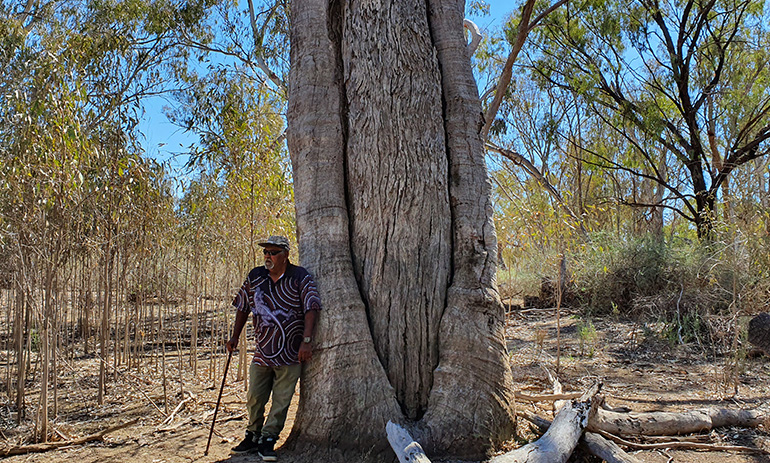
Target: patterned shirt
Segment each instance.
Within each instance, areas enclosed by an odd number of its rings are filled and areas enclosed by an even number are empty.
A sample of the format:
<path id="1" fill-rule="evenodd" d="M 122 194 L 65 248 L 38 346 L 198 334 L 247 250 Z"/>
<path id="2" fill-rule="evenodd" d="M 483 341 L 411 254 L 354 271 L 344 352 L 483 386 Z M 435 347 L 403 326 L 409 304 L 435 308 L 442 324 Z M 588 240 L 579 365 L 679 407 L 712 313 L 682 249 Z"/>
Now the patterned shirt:
<path id="1" fill-rule="evenodd" d="M 253 362 L 263 366 L 285 366 L 299 363 L 298 354 L 304 335 L 304 314 L 311 310 L 321 310 L 320 298 L 313 278 L 306 269 L 289 263 L 284 274 L 275 282 L 270 278 L 268 270 L 263 266 L 252 268 L 232 304 L 239 311 L 254 314 L 253 320 L 256 336 L 256 349 Z"/>

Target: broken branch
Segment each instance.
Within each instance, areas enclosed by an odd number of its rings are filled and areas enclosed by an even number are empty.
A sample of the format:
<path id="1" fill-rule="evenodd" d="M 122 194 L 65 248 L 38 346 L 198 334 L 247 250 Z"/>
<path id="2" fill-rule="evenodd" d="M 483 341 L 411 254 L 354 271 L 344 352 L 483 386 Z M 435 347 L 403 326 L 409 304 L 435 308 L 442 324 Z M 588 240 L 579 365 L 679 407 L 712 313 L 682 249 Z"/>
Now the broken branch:
<path id="1" fill-rule="evenodd" d="M 598 394 L 601 384 L 596 384 L 578 399 L 572 401 L 561 408 L 555 417 L 553 423 L 542 437 L 534 442 L 492 459 L 489 463 L 564 463 L 570 457 L 591 417 L 596 411 L 594 398 Z"/>
<path id="2" fill-rule="evenodd" d="M 412 437 L 407 430 L 389 420 L 386 426 L 386 431 L 388 440 L 397 456 L 400 463 L 431 463 L 422 448 Z"/>
<path id="3" fill-rule="evenodd" d="M 739 446 L 735 446 L 682 441 L 661 442 L 648 444 L 632 442 L 611 434 L 604 431 L 598 431 L 597 433 L 609 440 L 628 447 L 642 450 L 659 449 L 665 448 L 670 449 L 692 449 L 716 451 L 732 451 L 752 453 L 757 453 L 768 454 L 765 450 L 758 448 Z"/>
<path id="4" fill-rule="evenodd" d="M 33 453 L 39 453 L 64 447 L 76 445 L 81 445 L 92 441 L 103 440 L 104 436 L 110 433 L 136 424 L 140 420 L 136 419 L 125 423 L 111 427 L 91 435 L 75 439 L 65 441 L 44 443 L 22 446 L 13 446 L 0 449 L 0 457 L 3 457 Z"/>

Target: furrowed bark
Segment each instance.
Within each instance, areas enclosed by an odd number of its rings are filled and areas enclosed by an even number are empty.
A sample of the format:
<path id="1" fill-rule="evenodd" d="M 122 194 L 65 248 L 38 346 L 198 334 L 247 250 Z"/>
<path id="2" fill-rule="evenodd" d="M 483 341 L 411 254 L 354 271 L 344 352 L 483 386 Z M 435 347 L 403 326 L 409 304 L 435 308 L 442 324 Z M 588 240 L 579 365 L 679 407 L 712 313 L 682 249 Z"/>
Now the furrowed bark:
<path id="1" fill-rule="evenodd" d="M 432 373 L 438 362 L 437 344 L 439 324 L 445 304 L 451 261 L 451 219 L 449 205 L 447 157 L 441 107 L 441 85 L 438 64 L 428 28 L 425 2 L 392 0 L 345 2 L 342 47 L 348 128 L 345 150 L 351 245 L 355 275 L 366 306 L 376 351 L 408 419 L 417 420 L 424 414 L 433 380 Z"/>
<path id="2" fill-rule="evenodd" d="M 429 453 L 441 450 L 456 455 L 477 457 L 512 434 L 515 427 L 513 387 L 504 342 L 504 311 L 496 288 L 496 239 L 491 217 L 490 184 L 486 172 L 482 139 L 479 132 L 483 122 L 477 90 L 470 68 L 470 55 L 462 37 L 463 1 L 428 1 L 431 32 L 441 69 L 444 111 L 450 172 L 450 200 L 453 222 L 453 279 L 448 293 L 447 306 L 442 318 L 439 344 L 440 362 L 435 372 L 429 410 L 422 422 L 424 433 L 417 438 Z"/>
<path id="3" fill-rule="evenodd" d="M 317 354 L 307 366 L 301 388 L 302 399 L 292 435 L 333 448 L 345 446 L 371 451 L 388 445 L 382 430 L 386 421 L 405 422 L 429 454 L 482 457 L 494 444 L 509 438 L 514 426 L 512 383 L 504 343 L 504 315 L 495 284 L 496 242 L 491 215 L 490 189 L 480 134 L 481 110 L 463 35 L 463 2 L 360 1 L 356 2 L 311 0 L 292 4 L 292 37 L 288 142 L 292 158 L 301 261 L 316 277 L 325 309 L 317 326 Z"/>
<path id="4" fill-rule="evenodd" d="M 306 366 L 302 380 L 300 405 L 290 441 L 301 435 L 304 442 L 339 448 L 362 448 L 380 450 L 387 446 L 381 431 L 389 419 L 400 414 L 393 392 L 374 350 L 365 311 L 353 272 L 350 250 L 344 167 L 344 108 L 341 99 L 341 74 L 339 54 L 339 25 L 335 24 L 334 14 L 323 0 L 294 2 L 291 10 L 292 42 L 288 118 L 289 124 L 288 139 L 295 183 L 295 202 L 301 263 L 315 275 L 324 308 L 316 329 L 314 358 Z M 352 416 L 357 426 L 351 431 Z"/>

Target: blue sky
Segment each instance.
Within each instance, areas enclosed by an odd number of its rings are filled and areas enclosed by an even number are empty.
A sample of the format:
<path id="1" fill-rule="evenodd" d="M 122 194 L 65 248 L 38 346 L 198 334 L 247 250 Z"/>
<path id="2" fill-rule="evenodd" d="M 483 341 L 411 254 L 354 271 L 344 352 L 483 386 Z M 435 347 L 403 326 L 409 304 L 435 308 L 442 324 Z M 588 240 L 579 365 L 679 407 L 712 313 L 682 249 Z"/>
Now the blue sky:
<path id="1" fill-rule="evenodd" d="M 197 137 L 185 132 L 168 121 L 162 110 L 163 106 L 172 106 L 173 102 L 164 97 L 154 97 L 147 101 L 145 114 L 139 125 L 139 129 L 144 135 L 143 144 L 146 156 L 152 157 L 162 162 L 168 162 L 169 167 L 175 171 L 173 175 L 177 177 L 183 175 L 182 168 L 188 158 L 176 154 L 186 152 L 189 145 L 197 141 Z M 484 31 L 491 31 L 500 27 L 504 19 L 508 17 L 514 7 L 512 1 L 498 0 L 486 0 L 490 7 L 490 15 L 483 18 L 470 18 Z"/>

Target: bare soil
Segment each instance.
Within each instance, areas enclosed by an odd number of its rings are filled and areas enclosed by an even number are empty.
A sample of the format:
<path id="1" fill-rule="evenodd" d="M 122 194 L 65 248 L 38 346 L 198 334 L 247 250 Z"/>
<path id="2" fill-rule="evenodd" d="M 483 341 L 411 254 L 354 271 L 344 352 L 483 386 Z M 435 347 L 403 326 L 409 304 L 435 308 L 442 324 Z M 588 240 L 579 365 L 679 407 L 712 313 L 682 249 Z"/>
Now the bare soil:
<path id="1" fill-rule="evenodd" d="M 565 311 L 558 318 L 554 309 L 530 309 L 510 314 L 507 327 L 508 345 L 517 390 L 529 394 L 548 393 L 552 390 L 547 371 L 559 377 L 565 391 L 583 391 L 599 380 L 608 403 L 614 407 L 625 406 L 635 411 L 680 411 L 709 407 L 769 409 L 770 392 L 770 362 L 763 356 L 745 358 L 737 352 L 720 354 L 714 349 L 694 342 L 684 345 L 664 340 L 657 324 L 610 319 L 596 319 L 589 323 Z M 119 374 L 110 384 L 104 405 L 96 405 L 98 364 L 95 358 L 79 358 L 62 366 L 60 374 L 58 416 L 52 423 L 61 440 L 85 436 L 137 418 L 137 424 L 108 435 L 103 441 L 41 453 L 7 457 L 7 463 L 29 462 L 54 463 L 74 461 L 81 463 L 104 462 L 172 463 L 181 462 L 244 462 L 261 461 L 257 455 L 231 455 L 230 448 L 241 440 L 245 425 L 244 382 L 237 380 L 238 360 L 234 356 L 209 453 L 204 456 L 213 411 L 221 378 L 215 380 L 205 368 L 209 363 L 204 354 L 200 359 L 198 377 L 183 372 L 179 381 L 176 354 L 169 352 L 166 395 L 155 363 L 147 361 L 142 374 L 132 371 Z M 656 450 L 631 451 L 643 462 L 744 463 L 770 462 L 769 454 L 662 449 Z M 765 427 L 757 429 L 718 429 L 708 434 L 708 441 L 717 444 L 749 446 L 758 450 L 770 451 L 770 435 Z M 14 425 L 11 406 L 0 404 L 0 445 L 23 445 L 31 432 L 31 419 L 21 426 Z M 280 450 L 292 424 L 296 403 L 296 395 L 286 428 L 279 442 L 280 461 L 299 463 L 291 454 Z M 522 403 L 518 407 L 551 419 L 550 403 Z M 519 420 L 519 443 L 536 437 L 525 420 Z M 161 424 L 183 399 L 188 399 L 183 408 L 166 424 Z M 28 395 L 27 408 L 34 414 L 36 398 L 34 390 Z M 574 456 L 572 461 L 596 461 L 586 457 Z M 216 359 L 220 372 L 225 360 L 223 355 Z M 557 366 L 557 348 L 562 352 Z M 164 403 L 164 397 L 168 397 L 168 409 Z"/>
<path id="2" fill-rule="evenodd" d="M 673 343 L 665 338 L 663 324 L 657 323 L 611 319 L 595 319 L 589 322 L 565 310 L 558 318 L 554 309 L 531 309 L 510 313 L 507 330 L 508 344 L 514 378 L 520 391 L 531 394 L 552 392 L 547 371 L 558 377 L 565 391 L 583 392 L 599 380 L 607 403 L 613 407 L 626 407 L 636 412 L 657 411 L 673 412 L 713 407 L 770 410 L 770 361 L 763 355 L 748 355 L 748 346 L 739 344 L 737 349 L 720 349 L 696 341 L 681 345 L 675 335 Z M 706 441 L 713 444 L 746 446 L 757 449 L 760 453 L 745 453 L 667 449 L 651 450 L 627 450 L 643 462 L 744 463 L 770 462 L 770 456 L 760 451 L 770 451 L 770 435 L 764 426 L 757 429 L 724 428 L 711 431 Z M 550 419 L 550 404 L 520 402 L 517 406 Z M 520 421 L 519 435 L 526 435 L 527 422 Z M 561 353 L 557 374 L 556 351 L 560 347 Z M 557 326 L 560 333 L 557 341 Z"/>

